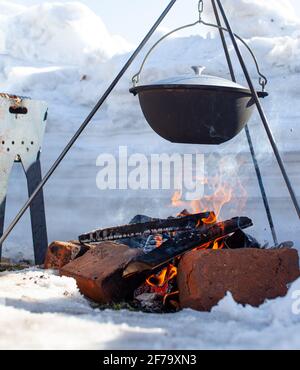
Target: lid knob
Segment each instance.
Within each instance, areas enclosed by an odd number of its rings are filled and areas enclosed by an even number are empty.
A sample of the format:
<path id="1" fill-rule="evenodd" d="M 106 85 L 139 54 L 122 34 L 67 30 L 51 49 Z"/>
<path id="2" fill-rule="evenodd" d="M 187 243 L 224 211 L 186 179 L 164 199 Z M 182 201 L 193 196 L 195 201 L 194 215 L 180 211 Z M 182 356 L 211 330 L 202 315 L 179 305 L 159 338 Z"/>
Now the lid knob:
<path id="1" fill-rule="evenodd" d="M 193 71 L 194 71 L 196 76 L 201 76 L 204 71 L 207 68 L 203 66 L 198 65 L 200 66 L 193 66 L 191 67 Z"/>

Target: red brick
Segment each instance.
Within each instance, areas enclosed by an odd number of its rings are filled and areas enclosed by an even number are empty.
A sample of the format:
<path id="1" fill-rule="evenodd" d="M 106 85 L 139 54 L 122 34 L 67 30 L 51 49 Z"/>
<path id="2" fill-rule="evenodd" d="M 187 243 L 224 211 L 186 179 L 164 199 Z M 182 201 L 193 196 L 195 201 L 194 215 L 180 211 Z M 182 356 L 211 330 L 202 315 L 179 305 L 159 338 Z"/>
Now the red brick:
<path id="1" fill-rule="evenodd" d="M 85 247 L 78 242 L 74 241 L 66 242 L 56 241 L 49 245 L 46 256 L 44 266 L 45 269 L 60 269 L 71 261 L 82 255 L 89 250 L 89 247 L 85 245 Z"/>
<path id="2" fill-rule="evenodd" d="M 298 251 L 291 249 L 267 250 L 252 249 L 238 249 L 240 250 L 193 251 L 183 256 L 179 265 L 178 272 L 178 285 L 180 293 L 180 303 L 182 308 L 190 308 L 201 311 L 210 311 L 225 296 L 227 292 L 231 292 L 236 302 L 243 304 L 248 304 L 257 307 L 264 303 L 265 300 L 285 296 L 288 290 L 287 285 L 295 280 L 300 276 Z"/>
<path id="3" fill-rule="evenodd" d="M 137 249 L 132 249 L 125 245 L 118 244 L 111 242 L 98 243 L 99 244 L 81 257 L 71 262 L 60 270 L 61 275 L 71 277 L 75 279 L 82 294 L 95 301 L 103 304 L 115 302 L 120 302 L 131 297 L 135 289 L 140 285 L 142 281 L 128 280 L 122 278 L 124 268 L 131 259 L 143 252 Z"/>

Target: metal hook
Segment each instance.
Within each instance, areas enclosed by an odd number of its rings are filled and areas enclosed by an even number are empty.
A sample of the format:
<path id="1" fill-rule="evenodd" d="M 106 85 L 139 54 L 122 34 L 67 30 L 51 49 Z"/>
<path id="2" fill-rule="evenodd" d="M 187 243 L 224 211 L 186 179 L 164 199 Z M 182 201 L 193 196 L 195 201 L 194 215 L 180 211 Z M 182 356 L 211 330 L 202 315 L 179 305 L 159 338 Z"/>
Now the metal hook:
<path id="1" fill-rule="evenodd" d="M 262 92 L 266 91 L 265 90 L 265 88 L 267 84 L 267 79 L 264 77 L 260 77 L 259 79 L 259 83 L 262 88 Z"/>

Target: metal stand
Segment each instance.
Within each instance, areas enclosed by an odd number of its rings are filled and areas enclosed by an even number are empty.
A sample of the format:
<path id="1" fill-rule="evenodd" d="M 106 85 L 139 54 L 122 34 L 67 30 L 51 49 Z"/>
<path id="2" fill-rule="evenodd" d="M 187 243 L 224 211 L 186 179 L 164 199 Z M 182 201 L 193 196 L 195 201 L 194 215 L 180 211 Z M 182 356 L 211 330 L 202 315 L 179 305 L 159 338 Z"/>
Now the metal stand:
<path id="1" fill-rule="evenodd" d="M 44 263 L 48 244 L 47 231 L 46 220 L 44 199 L 43 190 L 41 190 L 38 194 L 35 199 L 32 203 L 30 207 L 32 233 L 34 249 L 35 263 L 39 265 Z M 26 174 L 28 188 L 28 192 L 29 198 L 35 190 L 42 179 L 41 165 L 39 157 L 39 154 L 37 160 L 28 168 L 23 167 Z"/>
<path id="2" fill-rule="evenodd" d="M 43 191 L 40 192 L 33 202 L 30 207 L 30 211 L 34 251 L 35 263 L 39 265 L 44 263 L 45 256 L 48 244 L 47 231 L 44 200 Z M 26 166 L 26 162 L 22 164 L 27 181 L 28 191 L 29 196 L 31 195 L 38 185 L 42 179 L 41 165 L 39 157 L 40 152 L 36 161 L 28 167 Z M 3 232 L 5 218 L 6 200 L 6 195 L 0 204 L 0 236 Z M 5 190 L 7 190 L 8 175 L 6 178 L 2 177 L 2 184 L 6 183 L 5 186 Z M 0 261 L 2 256 L 2 245 L 0 245 Z"/>
<path id="3" fill-rule="evenodd" d="M 6 199 L 10 174 L 15 162 L 21 163 L 27 180 L 28 195 L 31 196 L 42 179 L 40 157 L 42 142 L 46 126 L 47 116 L 47 107 L 45 103 L 25 98 L 6 95 L 2 94 L 0 97 L 0 111 L 1 115 L 0 126 L 0 229 L 0 237 L 3 233 L 5 217 Z M 33 243 L 35 260 L 36 264 L 43 264 L 48 244 L 45 210 L 43 191 L 41 190 L 30 205 L 30 209 Z M 2 252 L 2 241 L 0 244 L 0 261 Z"/>
<path id="4" fill-rule="evenodd" d="M 276 245 L 278 245 L 278 240 L 276 232 L 268 199 L 262 177 L 255 151 L 250 131 L 247 124 L 245 131 L 253 162 L 261 193 L 269 224 L 274 243 Z M 225 55 L 230 73 L 233 82 L 237 82 L 236 79 L 234 70 L 230 55 L 226 41 L 222 25 L 217 6 L 215 0 L 211 0 L 213 9 L 219 30 L 220 36 L 224 50 Z"/>

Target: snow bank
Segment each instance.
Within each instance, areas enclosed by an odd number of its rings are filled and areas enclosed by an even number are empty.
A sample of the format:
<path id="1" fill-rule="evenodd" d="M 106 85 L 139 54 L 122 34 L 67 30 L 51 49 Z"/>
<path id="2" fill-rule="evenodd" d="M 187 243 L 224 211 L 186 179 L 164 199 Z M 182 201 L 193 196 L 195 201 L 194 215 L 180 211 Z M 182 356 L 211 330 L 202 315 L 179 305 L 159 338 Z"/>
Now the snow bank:
<path id="1" fill-rule="evenodd" d="M 277 300 L 266 302 L 260 309 L 238 305 L 229 293 L 211 313 L 201 313 L 190 310 L 185 310 L 176 314 L 164 315 L 156 315 L 122 311 L 118 312 L 109 310 L 101 311 L 92 309 L 87 301 L 80 294 L 73 279 L 59 277 L 50 271 L 36 270 L 27 270 L 23 272 L 0 274 L 0 349 L 127 349 L 189 350 L 194 349 L 297 349 L 300 345 L 299 331 L 300 327 L 300 315 L 293 314 L 292 309 L 295 300 L 293 296 L 300 288 L 300 279 L 291 286 L 288 296 Z"/>
<path id="2" fill-rule="evenodd" d="M 17 4 L 15 4 L 9 1 L 1 1 L 0 6 L 0 16 L 2 17 L 15 15 L 22 12 L 26 9 L 24 6 Z"/>
<path id="3" fill-rule="evenodd" d="M 124 53 L 132 48 L 122 37 L 110 35 L 100 17 L 95 14 L 87 7 L 79 2 L 71 2 L 69 3 L 46 3 L 36 6 L 30 7 L 10 18 L 7 25 L 9 31 L 6 35 L 6 49 L 11 56 L 29 61 L 41 61 L 53 63 L 76 65 L 82 64 L 86 55 L 93 52 L 101 63 L 114 55 Z"/>
<path id="4" fill-rule="evenodd" d="M 222 1 L 223 6 L 227 13 L 228 17 L 231 22 L 234 31 L 238 33 L 243 37 L 247 38 L 258 37 L 265 37 L 284 36 L 289 35 L 295 31 L 299 30 L 300 21 L 296 16 L 292 5 L 289 0 L 241 0 L 237 1 L 227 0 Z M 212 18 L 212 8 L 209 13 Z"/>
<path id="5" fill-rule="evenodd" d="M 292 284 L 287 295 L 285 297 L 267 301 L 258 309 L 251 306 L 243 306 L 236 303 L 230 293 L 214 308 L 212 312 L 217 314 L 226 315 L 228 319 L 242 321 L 252 321 L 253 324 L 266 325 L 279 324 L 283 326 L 291 326 L 294 324 L 300 324 L 300 314 L 293 313 L 294 305 L 299 312 L 300 306 L 300 278 Z M 298 304 L 296 303 L 298 298 Z"/>
<path id="6" fill-rule="evenodd" d="M 5 41 L 7 29 L 7 22 L 9 17 L 13 15 L 19 14 L 25 10 L 25 7 L 9 2 L 5 1 L 1 1 L 0 4 L 0 52 L 5 52 Z"/>
<path id="7" fill-rule="evenodd" d="M 266 58 L 272 66 L 279 67 L 288 71 L 288 73 L 300 73 L 300 34 L 294 38 L 287 36 L 278 38 L 274 40 L 273 46 L 269 52 L 266 56 Z M 264 42 L 265 39 L 261 38 L 261 42 Z M 260 40 L 257 41 L 260 42 Z"/>

